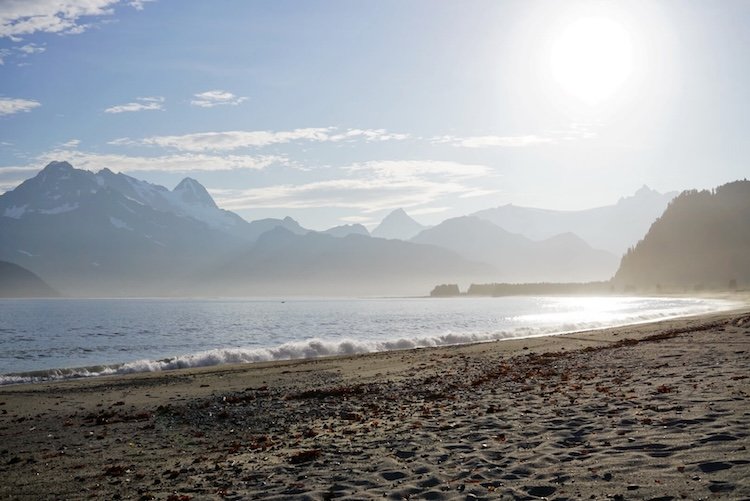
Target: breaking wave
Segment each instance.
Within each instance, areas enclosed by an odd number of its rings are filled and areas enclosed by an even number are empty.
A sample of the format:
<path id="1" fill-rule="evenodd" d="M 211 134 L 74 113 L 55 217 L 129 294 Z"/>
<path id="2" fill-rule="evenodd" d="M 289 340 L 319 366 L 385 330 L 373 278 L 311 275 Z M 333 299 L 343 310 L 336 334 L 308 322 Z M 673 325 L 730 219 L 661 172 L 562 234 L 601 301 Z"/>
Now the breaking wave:
<path id="1" fill-rule="evenodd" d="M 542 327 L 520 327 L 494 332 L 447 333 L 430 336 L 376 340 L 364 340 L 346 339 L 328 340 L 319 338 L 290 342 L 267 348 L 237 348 L 215 349 L 155 360 L 138 360 L 119 364 L 47 370 L 0 375 L 0 385 L 31 383 L 102 376 L 166 371 L 233 364 L 240 364 L 362 354 L 377 352 L 466 344 L 554 335 L 586 330 L 642 323 L 703 313 L 717 310 L 716 304 L 702 308 L 694 306 L 684 311 L 653 311 L 639 315 L 634 315 L 608 322 L 563 322 Z M 729 304 L 720 309 L 728 309 Z"/>

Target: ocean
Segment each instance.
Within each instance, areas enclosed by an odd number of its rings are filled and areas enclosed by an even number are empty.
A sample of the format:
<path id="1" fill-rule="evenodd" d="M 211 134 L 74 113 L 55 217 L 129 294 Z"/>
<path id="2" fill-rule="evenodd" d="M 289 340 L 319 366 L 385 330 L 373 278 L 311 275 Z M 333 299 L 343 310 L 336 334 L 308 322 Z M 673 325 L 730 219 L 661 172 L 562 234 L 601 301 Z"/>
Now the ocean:
<path id="1" fill-rule="evenodd" d="M 0 299 L 0 384 L 6 384 L 239 363 L 316 357 L 467 343 L 536 336 L 641 322 L 728 309 L 735 305 L 730 301 L 694 298 L 608 297 L 505 297 L 334 299 Z"/>

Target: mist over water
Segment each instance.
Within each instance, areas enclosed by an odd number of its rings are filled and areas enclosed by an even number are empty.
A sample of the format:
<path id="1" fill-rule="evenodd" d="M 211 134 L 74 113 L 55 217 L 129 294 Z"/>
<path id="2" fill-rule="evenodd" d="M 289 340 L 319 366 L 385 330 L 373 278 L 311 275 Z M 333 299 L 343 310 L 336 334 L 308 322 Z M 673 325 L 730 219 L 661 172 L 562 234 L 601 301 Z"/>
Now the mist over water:
<path id="1" fill-rule="evenodd" d="M 403 299 L 110 299 L 0 300 L 0 384 L 39 380 L 163 370 L 225 364 L 314 357 L 457 344 L 542 335 L 567 331 L 624 324 L 730 308 L 734 303 L 719 300 L 679 298 L 587 297 L 511 297 L 507 298 Z"/>

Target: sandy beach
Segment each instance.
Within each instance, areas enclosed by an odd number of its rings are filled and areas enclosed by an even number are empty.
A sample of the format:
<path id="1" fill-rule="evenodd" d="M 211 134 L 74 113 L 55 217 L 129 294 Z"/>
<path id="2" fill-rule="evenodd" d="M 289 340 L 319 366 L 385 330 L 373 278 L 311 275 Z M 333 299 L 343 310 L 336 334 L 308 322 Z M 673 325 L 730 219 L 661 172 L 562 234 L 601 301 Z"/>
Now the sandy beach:
<path id="1" fill-rule="evenodd" d="M 142 374 L 0 388 L 0 496 L 4 499 L 405 499 L 750 499 L 750 309 L 745 310 L 550 337 L 334 358 Z"/>

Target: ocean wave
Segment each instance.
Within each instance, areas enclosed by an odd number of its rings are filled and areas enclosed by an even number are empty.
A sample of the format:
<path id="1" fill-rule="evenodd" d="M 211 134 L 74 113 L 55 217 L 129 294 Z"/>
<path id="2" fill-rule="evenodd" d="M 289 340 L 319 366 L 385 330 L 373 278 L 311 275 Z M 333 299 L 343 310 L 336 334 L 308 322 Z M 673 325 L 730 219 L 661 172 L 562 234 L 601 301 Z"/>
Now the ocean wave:
<path id="1" fill-rule="evenodd" d="M 317 338 L 287 343 L 267 348 L 236 348 L 214 349 L 157 360 L 138 360 L 115 365 L 60 369 L 0 375 L 0 385 L 30 383 L 101 376 L 166 371 L 213 366 L 315 358 L 333 356 L 343 356 L 378 352 L 476 343 L 554 335 L 586 330 L 647 322 L 703 313 L 716 310 L 716 305 L 650 312 L 628 316 L 615 321 L 562 322 L 540 327 L 520 326 L 512 329 L 493 332 L 451 332 L 430 336 L 376 340 L 365 340 L 347 339 L 329 340 Z"/>

